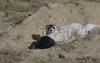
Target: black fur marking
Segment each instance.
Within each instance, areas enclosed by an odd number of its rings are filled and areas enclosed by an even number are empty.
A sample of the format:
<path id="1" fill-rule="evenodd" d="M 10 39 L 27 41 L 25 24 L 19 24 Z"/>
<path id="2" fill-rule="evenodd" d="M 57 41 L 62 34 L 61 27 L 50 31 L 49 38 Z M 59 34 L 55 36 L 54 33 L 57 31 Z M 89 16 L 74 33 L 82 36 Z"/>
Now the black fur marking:
<path id="1" fill-rule="evenodd" d="M 36 45 L 35 46 L 36 49 L 44 49 L 49 48 L 55 45 L 55 41 L 49 37 L 48 36 L 44 36 L 42 37 L 38 40 Z"/>
<path id="2" fill-rule="evenodd" d="M 53 30 L 51 30 L 56 28 L 54 26 L 56 25 L 50 24 L 48 25 L 46 25 L 46 35 L 50 34 Z"/>
<path id="3" fill-rule="evenodd" d="M 37 41 L 32 42 L 29 46 L 28 49 L 34 49 L 37 43 Z"/>

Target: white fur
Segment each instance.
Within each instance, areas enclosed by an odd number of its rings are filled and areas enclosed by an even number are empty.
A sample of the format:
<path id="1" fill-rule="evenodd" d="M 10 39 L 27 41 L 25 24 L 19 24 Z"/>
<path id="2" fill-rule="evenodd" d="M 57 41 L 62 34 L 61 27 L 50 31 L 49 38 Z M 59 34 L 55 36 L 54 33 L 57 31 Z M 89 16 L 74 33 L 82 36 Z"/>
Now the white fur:
<path id="1" fill-rule="evenodd" d="M 56 29 L 50 34 L 46 36 L 48 36 L 55 40 L 57 43 L 63 43 L 61 42 L 66 43 L 67 43 L 76 39 L 77 39 L 78 36 L 78 39 L 82 39 L 86 37 L 88 35 L 88 31 L 89 32 L 95 27 L 99 27 L 100 25 L 88 24 L 84 26 L 84 25 L 78 23 L 74 23 L 72 24 L 67 26 L 63 26 L 58 29 Z"/>

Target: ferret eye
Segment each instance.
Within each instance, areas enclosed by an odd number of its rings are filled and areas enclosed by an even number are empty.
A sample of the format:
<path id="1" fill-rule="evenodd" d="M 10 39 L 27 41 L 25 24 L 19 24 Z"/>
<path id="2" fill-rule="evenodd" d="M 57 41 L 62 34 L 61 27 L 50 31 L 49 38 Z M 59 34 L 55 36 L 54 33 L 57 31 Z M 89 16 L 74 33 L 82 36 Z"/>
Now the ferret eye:
<path id="1" fill-rule="evenodd" d="M 49 28 L 48 31 L 51 32 L 54 30 L 51 28 Z"/>
<path id="2" fill-rule="evenodd" d="M 51 28 L 46 28 L 49 30 Z"/>

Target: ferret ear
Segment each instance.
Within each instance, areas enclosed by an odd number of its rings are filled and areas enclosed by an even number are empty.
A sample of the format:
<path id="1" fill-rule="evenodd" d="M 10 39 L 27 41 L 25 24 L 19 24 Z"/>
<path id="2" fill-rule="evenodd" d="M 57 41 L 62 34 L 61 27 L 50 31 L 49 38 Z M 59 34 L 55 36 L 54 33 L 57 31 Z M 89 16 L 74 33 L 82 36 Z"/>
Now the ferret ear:
<path id="1" fill-rule="evenodd" d="M 56 29 L 56 26 L 54 24 L 53 29 Z"/>
<path id="2" fill-rule="evenodd" d="M 46 25 L 46 28 L 48 28 L 48 25 Z"/>

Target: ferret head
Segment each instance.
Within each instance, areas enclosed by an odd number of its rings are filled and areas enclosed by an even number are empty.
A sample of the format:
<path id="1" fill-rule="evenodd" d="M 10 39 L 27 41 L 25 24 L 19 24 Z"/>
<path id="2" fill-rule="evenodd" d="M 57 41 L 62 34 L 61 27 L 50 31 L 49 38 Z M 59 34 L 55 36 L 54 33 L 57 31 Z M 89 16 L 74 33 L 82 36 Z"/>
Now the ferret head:
<path id="1" fill-rule="evenodd" d="M 46 35 L 48 35 L 54 32 L 56 28 L 56 26 L 52 24 L 48 24 L 50 25 L 46 25 Z"/>

